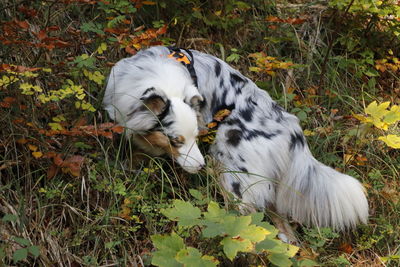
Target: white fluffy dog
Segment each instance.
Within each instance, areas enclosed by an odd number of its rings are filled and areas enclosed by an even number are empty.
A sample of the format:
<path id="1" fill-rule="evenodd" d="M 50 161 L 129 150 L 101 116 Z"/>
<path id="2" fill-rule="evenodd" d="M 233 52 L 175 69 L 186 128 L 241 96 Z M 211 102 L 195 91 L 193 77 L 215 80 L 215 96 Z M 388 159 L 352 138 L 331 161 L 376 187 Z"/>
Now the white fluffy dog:
<path id="1" fill-rule="evenodd" d="M 297 117 L 288 113 L 250 80 L 218 58 L 194 50 L 174 49 L 163 47 L 152 47 L 132 57 L 119 61 L 113 68 L 109 78 L 104 103 L 111 117 L 129 129 L 129 133 L 138 136 L 160 130 L 172 140 L 178 136 L 184 137 L 177 158 L 178 163 L 189 171 L 194 172 L 200 169 L 204 161 L 195 142 L 197 132 L 195 120 L 196 116 L 199 122 L 211 122 L 215 113 L 223 109 L 228 109 L 232 112 L 219 126 L 215 141 L 211 148 L 211 155 L 220 162 L 225 170 L 221 178 L 221 183 L 225 189 L 241 200 L 244 206 L 262 210 L 268 208 L 287 218 L 291 218 L 299 223 L 321 227 L 329 226 L 339 230 L 350 229 L 360 222 L 366 224 L 368 216 L 368 205 L 363 186 L 354 178 L 338 172 L 316 160 L 312 155 L 308 147 Z M 278 223 L 278 227 L 291 239 L 291 234 L 286 223 Z M 148 99 L 158 100 L 155 104 Z"/>

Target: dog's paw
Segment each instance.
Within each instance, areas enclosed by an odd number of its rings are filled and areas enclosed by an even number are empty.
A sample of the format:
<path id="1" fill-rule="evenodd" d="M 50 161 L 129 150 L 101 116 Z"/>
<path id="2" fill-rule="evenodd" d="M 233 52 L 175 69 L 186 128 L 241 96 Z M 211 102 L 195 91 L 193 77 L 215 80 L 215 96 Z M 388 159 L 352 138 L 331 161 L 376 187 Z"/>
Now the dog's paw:
<path id="1" fill-rule="evenodd" d="M 296 237 L 295 236 L 291 236 L 282 232 L 279 232 L 278 234 L 278 238 L 283 242 L 289 244 L 297 246 L 299 245 L 299 243 Z"/>

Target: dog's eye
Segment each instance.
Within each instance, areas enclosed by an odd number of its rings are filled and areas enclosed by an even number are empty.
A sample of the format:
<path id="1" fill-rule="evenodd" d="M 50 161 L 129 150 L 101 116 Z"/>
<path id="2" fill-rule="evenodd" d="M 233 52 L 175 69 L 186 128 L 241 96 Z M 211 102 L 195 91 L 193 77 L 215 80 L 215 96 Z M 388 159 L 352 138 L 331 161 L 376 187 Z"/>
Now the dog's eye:
<path id="1" fill-rule="evenodd" d="M 180 147 L 184 144 L 185 138 L 182 136 L 179 136 L 175 137 L 170 137 L 170 141 L 172 145 L 172 146 L 176 147 Z"/>

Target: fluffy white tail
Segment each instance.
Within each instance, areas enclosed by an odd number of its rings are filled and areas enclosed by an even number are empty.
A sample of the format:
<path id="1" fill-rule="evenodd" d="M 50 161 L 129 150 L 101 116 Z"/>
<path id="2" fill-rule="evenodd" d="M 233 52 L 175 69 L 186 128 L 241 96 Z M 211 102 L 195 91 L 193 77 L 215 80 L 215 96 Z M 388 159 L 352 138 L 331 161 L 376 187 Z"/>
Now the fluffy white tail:
<path id="1" fill-rule="evenodd" d="M 279 184 L 277 192 L 276 206 L 278 213 L 288 216 L 301 223 L 321 227 L 331 227 L 338 230 L 343 230 L 355 227 L 358 222 L 366 223 L 368 218 L 368 204 L 363 187 L 359 181 L 352 177 L 341 173 L 317 161 L 311 154 L 307 147 L 295 149 L 292 164 L 289 168 L 287 174 Z"/>

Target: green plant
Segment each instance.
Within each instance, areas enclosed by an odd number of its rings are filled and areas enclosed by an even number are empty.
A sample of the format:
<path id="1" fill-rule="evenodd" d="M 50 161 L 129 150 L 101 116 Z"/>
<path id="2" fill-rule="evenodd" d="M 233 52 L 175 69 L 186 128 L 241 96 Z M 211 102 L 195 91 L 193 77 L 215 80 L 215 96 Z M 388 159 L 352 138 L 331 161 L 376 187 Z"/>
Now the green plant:
<path id="1" fill-rule="evenodd" d="M 400 147 L 400 138 L 399 133 L 396 126 L 400 120 L 400 106 L 396 105 L 392 105 L 389 110 L 390 103 L 389 101 L 382 103 L 378 105 L 376 101 L 374 101 L 365 108 L 365 112 L 367 115 L 354 114 L 353 116 L 362 122 L 366 126 L 364 129 L 364 133 L 368 133 L 368 132 L 373 126 L 390 134 L 384 135 L 378 137 L 377 139 L 384 142 L 388 147 L 399 149 Z"/>
<path id="2" fill-rule="evenodd" d="M 12 255 L 12 259 L 14 263 L 18 263 L 19 262 L 27 259 L 29 255 L 33 256 L 35 258 L 39 257 L 40 253 L 39 247 L 37 246 L 32 245 L 30 241 L 28 239 L 14 236 L 12 236 L 7 240 L 5 240 L 6 244 L 12 245 L 10 244 L 14 243 L 17 244 L 20 248 L 15 249 Z M 18 219 L 18 217 L 12 214 L 5 214 L 2 219 L 1 221 L 4 223 L 11 222 L 15 223 Z M 3 261 L 6 256 L 5 252 L 4 251 L 4 247 L 0 247 L 0 262 Z"/>
<path id="3" fill-rule="evenodd" d="M 200 207 L 193 206 L 190 202 L 179 200 L 174 200 L 171 208 L 162 209 L 161 212 L 169 219 L 177 222 L 177 232 L 170 235 L 153 235 L 152 239 L 157 250 L 153 255 L 152 264 L 159 266 L 182 266 L 179 264 L 186 264 L 186 260 L 196 258 L 203 261 L 208 266 L 215 266 L 218 262 L 214 256 L 204 255 L 201 254 L 201 247 L 195 248 L 186 246 L 183 238 L 178 235 L 194 237 L 188 233 L 202 232 L 196 243 L 201 242 L 218 242 L 219 246 L 212 250 L 208 249 L 208 254 L 219 255 L 219 251 L 222 250 L 224 256 L 233 262 L 238 253 L 263 254 L 267 255 L 267 259 L 274 264 L 278 266 L 292 266 L 292 259 L 298 250 L 295 246 L 283 243 L 275 237 L 278 231 L 272 226 L 266 222 L 262 222 L 263 214 L 257 213 L 247 216 L 241 216 L 231 212 L 221 209 L 217 203 L 213 201 L 209 202 L 205 211 L 201 211 Z M 176 244 L 172 246 L 167 244 Z"/>

